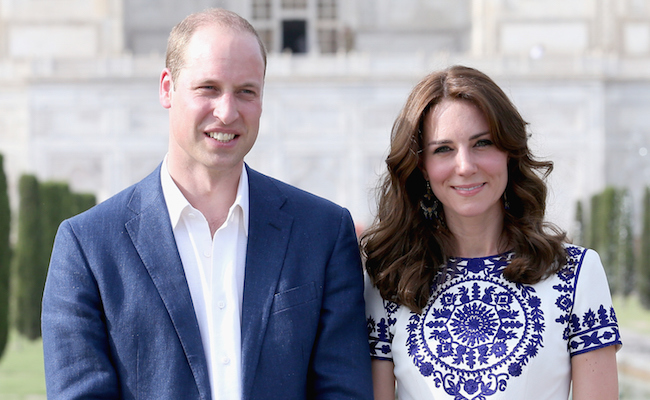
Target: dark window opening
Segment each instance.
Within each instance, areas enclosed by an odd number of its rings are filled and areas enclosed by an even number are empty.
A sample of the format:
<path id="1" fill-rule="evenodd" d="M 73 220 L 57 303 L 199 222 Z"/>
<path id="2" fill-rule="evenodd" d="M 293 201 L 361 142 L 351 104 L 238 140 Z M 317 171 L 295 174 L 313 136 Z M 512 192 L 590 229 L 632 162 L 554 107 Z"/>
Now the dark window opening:
<path id="1" fill-rule="evenodd" d="M 293 53 L 307 53 L 306 20 L 286 20 L 282 22 L 283 36 L 283 45 L 282 47 L 283 51 L 290 51 Z"/>

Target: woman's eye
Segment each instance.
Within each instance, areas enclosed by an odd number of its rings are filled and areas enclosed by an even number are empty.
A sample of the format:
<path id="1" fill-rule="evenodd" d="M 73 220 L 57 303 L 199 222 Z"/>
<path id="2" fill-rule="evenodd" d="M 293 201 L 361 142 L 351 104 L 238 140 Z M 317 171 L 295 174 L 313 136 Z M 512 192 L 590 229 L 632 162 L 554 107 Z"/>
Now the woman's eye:
<path id="1" fill-rule="evenodd" d="M 494 143 L 490 140 L 486 139 L 482 139 L 478 141 L 477 140 L 476 146 L 479 147 L 483 147 L 492 145 Z"/>
<path id="2" fill-rule="evenodd" d="M 451 148 L 448 146 L 441 146 L 437 148 L 433 151 L 433 154 L 445 153 L 451 151 Z"/>

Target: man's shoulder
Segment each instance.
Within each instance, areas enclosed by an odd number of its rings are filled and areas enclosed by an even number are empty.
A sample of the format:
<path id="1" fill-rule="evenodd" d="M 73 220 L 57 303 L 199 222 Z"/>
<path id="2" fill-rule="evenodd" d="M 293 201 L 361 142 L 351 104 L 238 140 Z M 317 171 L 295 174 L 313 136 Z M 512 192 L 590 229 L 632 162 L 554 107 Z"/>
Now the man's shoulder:
<path id="1" fill-rule="evenodd" d="M 122 190 L 88 210 L 69 219 L 74 222 L 94 223 L 100 221 L 106 222 L 106 220 L 120 221 L 126 218 L 131 218 L 154 201 L 157 196 L 162 196 L 162 190 L 160 184 L 160 169 L 158 167 L 149 175 L 140 181 Z"/>
<path id="2" fill-rule="evenodd" d="M 255 193 L 259 190 L 268 196 L 275 196 L 281 198 L 288 206 L 303 207 L 318 207 L 319 210 L 326 209 L 339 212 L 343 208 L 334 202 L 280 180 L 254 170 L 249 167 L 247 172 L 249 176 L 249 183 L 252 189 L 251 193 Z"/>

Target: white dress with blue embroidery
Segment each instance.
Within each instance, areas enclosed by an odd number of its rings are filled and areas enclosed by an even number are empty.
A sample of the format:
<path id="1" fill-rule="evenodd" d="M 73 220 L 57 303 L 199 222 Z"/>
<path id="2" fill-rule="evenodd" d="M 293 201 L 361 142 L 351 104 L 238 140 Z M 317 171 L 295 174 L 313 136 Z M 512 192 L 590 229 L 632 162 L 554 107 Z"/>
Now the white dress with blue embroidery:
<path id="1" fill-rule="evenodd" d="M 621 343 L 619 331 L 604 270 L 597 252 L 567 244 L 568 262 L 559 272 L 536 284 L 531 285 L 510 283 L 501 275 L 513 253 L 483 258 L 459 259 L 449 261 L 447 280 L 436 288 L 420 315 L 407 308 L 383 299 L 366 278 L 366 304 L 371 356 L 376 359 L 393 360 L 399 400 L 450 399 L 459 400 L 534 399 L 568 399 L 571 380 L 571 356 Z"/>

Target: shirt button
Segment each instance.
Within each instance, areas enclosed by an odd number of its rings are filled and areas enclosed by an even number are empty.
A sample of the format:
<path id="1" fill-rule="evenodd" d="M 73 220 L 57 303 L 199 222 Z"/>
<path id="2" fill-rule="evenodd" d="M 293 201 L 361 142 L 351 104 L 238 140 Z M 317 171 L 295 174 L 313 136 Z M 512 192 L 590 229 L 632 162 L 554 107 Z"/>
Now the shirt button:
<path id="1" fill-rule="evenodd" d="M 226 365 L 230 363 L 230 361 L 229 357 L 225 356 L 222 358 L 222 362 L 225 366 Z"/>
<path id="2" fill-rule="evenodd" d="M 192 219 L 196 217 L 194 213 L 190 213 L 189 212 L 188 217 L 192 218 Z"/>
<path id="3" fill-rule="evenodd" d="M 210 258 L 211 256 L 211 252 L 206 251 L 205 250 L 204 255 L 206 258 Z"/>
<path id="4" fill-rule="evenodd" d="M 218 307 L 221 309 L 225 308 L 226 305 L 224 301 L 219 301 L 218 303 Z"/>

